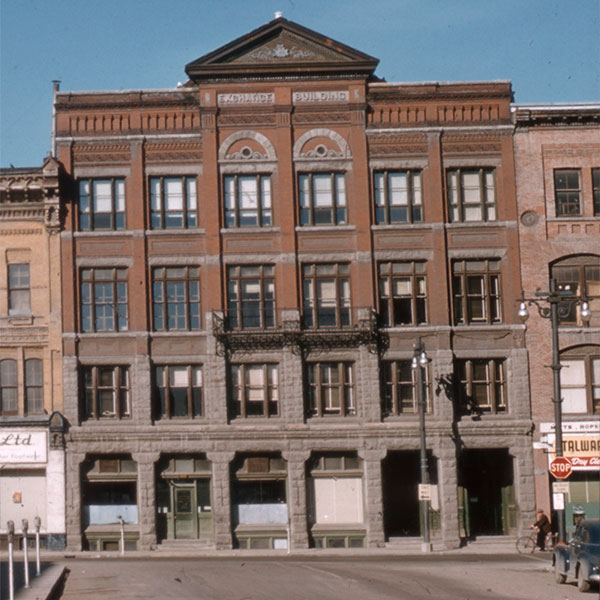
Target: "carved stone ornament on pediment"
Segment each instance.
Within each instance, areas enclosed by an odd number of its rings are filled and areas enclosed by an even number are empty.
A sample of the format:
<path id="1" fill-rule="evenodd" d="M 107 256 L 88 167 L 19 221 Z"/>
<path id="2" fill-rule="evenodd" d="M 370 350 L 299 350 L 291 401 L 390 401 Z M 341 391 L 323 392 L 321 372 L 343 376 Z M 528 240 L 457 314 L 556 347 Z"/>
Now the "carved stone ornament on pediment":
<path id="1" fill-rule="evenodd" d="M 272 143 L 264 135 L 252 130 L 242 130 L 229 135 L 221 144 L 219 150 L 219 161 L 277 161 L 275 149 Z"/>
<path id="2" fill-rule="evenodd" d="M 236 63 L 287 62 L 301 61 L 305 62 L 308 61 L 312 62 L 319 61 L 340 60 L 340 54 L 289 32 L 285 32 L 275 38 L 248 52 L 241 55 L 231 62 Z"/>
<path id="3" fill-rule="evenodd" d="M 332 130 L 324 128 L 318 128 L 306 132 L 298 138 L 294 145 L 293 153 L 296 160 L 301 159 L 347 159 L 351 158 L 351 154 L 350 149 L 345 139 L 338 133 Z"/>

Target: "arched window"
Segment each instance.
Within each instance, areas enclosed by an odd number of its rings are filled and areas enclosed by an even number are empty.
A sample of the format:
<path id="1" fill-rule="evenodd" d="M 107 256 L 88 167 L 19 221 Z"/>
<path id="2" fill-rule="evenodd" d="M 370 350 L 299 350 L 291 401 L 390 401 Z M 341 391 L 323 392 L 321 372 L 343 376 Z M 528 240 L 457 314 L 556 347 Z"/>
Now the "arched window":
<path id="1" fill-rule="evenodd" d="M 587 300 L 592 314 L 589 324 L 593 326 L 600 326 L 600 255 L 578 255 L 559 260 L 550 267 L 550 275 L 556 282 L 558 291 L 570 291 L 577 298 Z M 580 317 L 581 303 L 573 306 L 568 314 L 560 319 L 560 323 L 583 325 Z"/>
<path id="2" fill-rule="evenodd" d="M 43 361 L 39 359 L 29 359 L 25 361 L 25 397 L 27 414 L 42 413 L 44 409 L 43 394 Z"/>
<path id="3" fill-rule="evenodd" d="M 18 409 L 17 367 L 17 361 L 12 359 L 0 360 L 0 414 L 16 414 Z"/>

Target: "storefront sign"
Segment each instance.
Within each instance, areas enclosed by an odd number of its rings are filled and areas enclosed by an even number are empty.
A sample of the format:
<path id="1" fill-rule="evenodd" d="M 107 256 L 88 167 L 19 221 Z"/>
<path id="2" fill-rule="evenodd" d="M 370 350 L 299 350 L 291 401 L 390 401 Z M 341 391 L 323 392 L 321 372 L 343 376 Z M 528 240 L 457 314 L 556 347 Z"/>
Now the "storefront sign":
<path id="1" fill-rule="evenodd" d="M 10 429 L 0 429 L 0 464 L 37 463 L 47 463 L 47 431 L 33 431 Z"/>
<path id="2" fill-rule="evenodd" d="M 562 433 L 583 433 L 600 432 L 600 421 L 574 421 L 572 422 L 562 422 Z M 540 423 L 540 433 L 555 433 L 555 423 Z"/>
<path id="3" fill-rule="evenodd" d="M 600 435 L 593 433 L 589 434 L 569 435 L 563 434 L 562 444 L 563 456 L 569 458 L 573 470 L 600 470 Z M 555 434 L 547 434 L 546 439 L 550 446 L 548 453 L 549 462 L 553 460 L 555 453 Z"/>

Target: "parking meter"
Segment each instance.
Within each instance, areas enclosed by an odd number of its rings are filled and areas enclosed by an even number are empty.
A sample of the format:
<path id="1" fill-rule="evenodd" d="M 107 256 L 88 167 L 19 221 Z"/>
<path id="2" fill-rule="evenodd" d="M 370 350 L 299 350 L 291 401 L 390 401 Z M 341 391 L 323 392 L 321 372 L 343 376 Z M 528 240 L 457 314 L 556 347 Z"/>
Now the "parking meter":
<path id="1" fill-rule="evenodd" d="M 22 531 L 24 536 L 27 536 L 28 528 L 29 524 L 27 519 L 22 519 Z"/>
<path id="2" fill-rule="evenodd" d="M 14 521 L 10 520 L 7 523 L 8 542 L 11 544 L 14 542 L 14 538 L 15 528 Z"/>
<path id="3" fill-rule="evenodd" d="M 34 523 L 35 531 L 38 533 L 41 527 L 41 518 L 38 516 L 37 515 L 34 519 Z"/>

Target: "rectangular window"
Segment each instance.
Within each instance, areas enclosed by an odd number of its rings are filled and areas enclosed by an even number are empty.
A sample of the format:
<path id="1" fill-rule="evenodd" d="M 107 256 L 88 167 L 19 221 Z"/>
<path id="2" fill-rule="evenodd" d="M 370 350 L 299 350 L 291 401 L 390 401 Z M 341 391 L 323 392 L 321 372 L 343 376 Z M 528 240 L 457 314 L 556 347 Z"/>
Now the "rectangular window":
<path id="1" fill-rule="evenodd" d="M 309 328 L 332 327 L 342 327 L 350 325 L 350 291 L 349 264 L 309 264 L 302 267 L 303 279 L 303 303 L 304 325 Z"/>
<path id="2" fill-rule="evenodd" d="M 374 173 L 375 217 L 375 223 L 380 224 L 423 222 L 421 175 L 420 171 L 385 171 Z"/>
<path id="3" fill-rule="evenodd" d="M 200 330 L 200 307 L 199 268 L 191 267 L 160 267 L 152 269 L 153 289 L 153 326 L 155 331 L 175 331 Z"/>
<path id="4" fill-rule="evenodd" d="M 259 329 L 272 328 L 275 324 L 275 282 L 273 265 L 248 265 L 244 266 L 228 266 L 227 271 L 228 326 L 232 329 L 247 329 L 254 328 Z"/>
<path id="5" fill-rule="evenodd" d="M 447 187 L 450 222 L 464 222 L 493 221 L 497 220 L 496 209 L 495 186 L 495 170 L 490 168 L 482 168 L 478 169 L 455 169 L 447 171 Z"/>
<path id="6" fill-rule="evenodd" d="M 117 366 L 87 366 L 82 369 L 83 378 L 84 400 L 83 414 L 85 419 L 119 419 L 131 417 L 130 406 L 130 396 L 129 371 L 127 367 Z"/>
<path id="7" fill-rule="evenodd" d="M 345 175 L 341 173 L 311 173 L 299 175 L 298 181 L 299 195 L 300 225 L 337 225 L 347 223 L 346 204 Z"/>
<path id="8" fill-rule="evenodd" d="M 30 299 L 30 264 L 8 264 L 8 301 L 9 315 L 22 315 L 29 314 L 31 310 Z"/>
<path id="9" fill-rule="evenodd" d="M 420 370 L 412 368 L 412 360 L 399 360 L 397 361 L 384 361 L 382 365 L 384 390 L 383 411 L 384 416 L 397 416 L 405 414 L 418 414 L 418 378 Z M 429 369 L 425 369 L 425 378 L 424 387 L 426 412 L 431 412 L 431 394 L 429 376 Z"/>
<path id="10" fill-rule="evenodd" d="M 562 413 L 567 414 L 600 414 L 600 356 L 587 356 L 583 358 L 561 358 L 560 380 L 562 401 Z"/>
<path id="11" fill-rule="evenodd" d="M 79 229 L 83 231 L 106 230 L 120 230 L 125 228 L 125 179 L 113 178 L 108 179 L 85 179 L 79 180 Z"/>
<path id="12" fill-rule="evenodd" d="M 581 215 L 581 206 L 580 171 L 577 169 L 558 169 L 554 171 L 555 198 L 556 204 L 556 217 L 569 216 L 576 216 Z"/>
<path id="13" fill-rule="evenodd" d="M 454 323 L 455 324 L 492 324 L 501 322 L 500 260 L 465 260 L 453 262 Z"/>
<path id="14" fill-rule="evenodd" d="M 277 416 L 279 411 L 278 384 L 278 375 L 277 364 L 233 364 L 229 366 L 230 384 L 230 412 L 233 418 L 262 417 Z"/>
<path id="15" fill-rule="evenodd" d="M 124 331 L 128 329 L 127 268 L 90 268 L 81 270 L 81 331 L 86 332 L 117 331 Z"/>
<path id="16" fill-rule="evenodd" d="M 25 396 L 26 410 L 27 414 L 38 414 L 43 413 L 44 409 L 43 398 L 43 361 L 39 359 L 27 359 L 25 362 Z"/>
<path id="17" fill-rule="evenodd" d="M 155 390 L 159 405 L 158 410 L 160 418 L 195 418 L 203 416 L 202 381 L 202 368 L 198 365 L 163 365 L 155 367 Z"/>
<path id="18" fill-rule="evenodd" d="M 308 416 L 328 416 L 332 415 L 343 416 L 356 416 L 356 408 L 354 398 L 354 385 L 353 364 L 349 362 L 332 363 L 328 362 L 307 363 L 308 405 Z"/>
<path id="19" fill-rule="evenodd" d="M 478 415 L 482 413 L 507 413 L 507 405 L 505 379 L 505 360 L 472 359 L 472 360 L 458 360 L 456 364 L 460 383 L 458 393 L 460 408 L 464 414 Z"/>
<path id="20" fill-rule="evenodd" d="M 152 177 L 150 183 L 151 229 L 190 228 L 197 227 L 198 222 L 196 181 L 196 177 Z"/>
<path id="21" fill-rule="evenodd" d="M 600 216 L 600 168 L 593 168 L 592 171 L 593 202 L 593 212 L 594 216 Z"/>
<path id="22" fill-rule="evenodd" d="M 269 175 L 229 175 L 224 177 L 225 226 L 229 228 L 246 227 L 263 227 L 272 225 L 271 181 Z"/>
<path id="23" fill-rule="evenodd" d="M 0 414 L 4 415 L 11 414 L 16 414 L 18 410 L 18 392 L 17 361 L 12 359 L 5 359 L 0 361 Z"/>
<path id="24" fill-rule="evenodd" d="M 386 326 L 415 325 L 427 323 L 426 298 L 426 264 L 422 262 L 387 262 L 379 264 L 379 293 L 380 311 L 383 322 Z"/>

